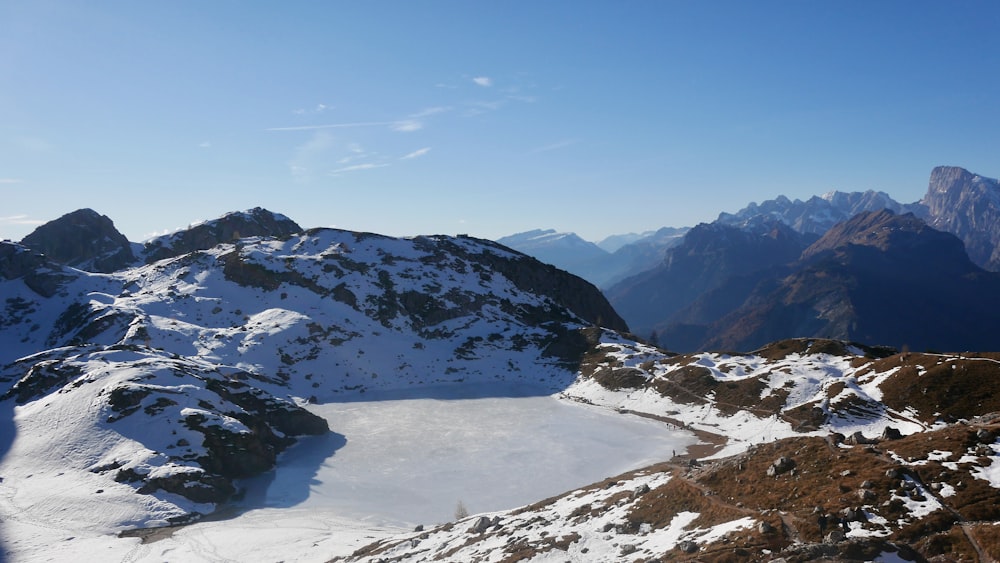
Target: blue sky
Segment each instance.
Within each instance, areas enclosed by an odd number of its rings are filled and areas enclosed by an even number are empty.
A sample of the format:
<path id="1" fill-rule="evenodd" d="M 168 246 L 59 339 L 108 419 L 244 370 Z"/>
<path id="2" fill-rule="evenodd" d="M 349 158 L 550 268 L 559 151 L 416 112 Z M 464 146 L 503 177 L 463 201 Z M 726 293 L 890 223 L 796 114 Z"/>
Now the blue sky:
<path id="1" fill-rule="evenodd" d="M 1000 2 L 844 1 L 452 1 L 174 2 L 6 0 L 0 6 L 0 238 L 20 239 L 40 223 L 85 206 L 109 216 L 130 239 L 137 241 L 231 211 L 260 206 L 288 215 L 305 227 L 331 226 L 396 235 L 468 233 L 490 239 L 538 227 L 573 231 L 592 241 L 618 233 L 691 225 L 781 194 L 800 199 L 830 191 L 881 190 L 906 203 L 921 198 L 934 165 L 959 165 L 989 177 L 1000 177 Z"/>

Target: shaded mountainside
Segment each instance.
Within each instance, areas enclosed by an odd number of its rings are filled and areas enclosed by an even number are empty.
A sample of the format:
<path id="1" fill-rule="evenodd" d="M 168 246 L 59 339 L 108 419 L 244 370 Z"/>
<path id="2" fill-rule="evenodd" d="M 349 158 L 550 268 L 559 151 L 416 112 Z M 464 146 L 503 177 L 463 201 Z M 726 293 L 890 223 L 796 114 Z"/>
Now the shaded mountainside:
<path id="1" fill-rule="evenodd" d="M 809 248 L 785 276 L 759 283 L 740 307 L 708 326 L 703 349 L 750 349 L 782 337 L 807 336 L 848 339 L 920 350 L 993 350 L 999 347 L 1000 317 L 995 312 L 1000 305 L 1000 276 L 980 269 L 969 261 L 958 238 L 930 228 L 912 215 L 897 216 L 887 211 L 859 215 L 831 231 Z"/>
<path id="2" fill-rule="evenodd" d="M 551 392 L 569 385 L 597 334 L 582 330 L 596 324 L 623 331 L 628 329 L 596 288 L 581 279 L 489 241 L 438 236 L 403 239 L 328 229 L 316 229 L 278 238 L 255 235 L 107 274 L 94 274 L 62 266 L 19 244 L 0 244 L 0 340 L 0 393 L 11 417 L 0 422 L 14 441 L 4 459 L 5 485 L 19 506 L 32 506 L 31 489 L 10 475 L 32 474 L 31 485 L 67 491 L 64 503 L 92 503 L 98 516 L 90 525 L 116 529 L 184 522 L 210 512 L 238 490 L 235 480 L 273 468 L 279 453 L 303 435 L 330 434 L 327 423 L 304 408 L 308 402 L 333 400 L 365 390 L 439 384 L 520 382 Z M 214 227 L 195 227 L 196 234 L 175 233 L 161 248 L 178 252 L 183 245 L 203 246 L 252 220 L 266 226 L 272 217 L 288 231 L 293 223 L 263 210 L 249 216 L 227 215 Z"/>
<path id="3" fill-rule="evenodd" d="M 740 242 L 750 236 L 746 231 L 717 225 L 696 228 L 692 233 L 704 233 L 710 244 L 686 243 L 671 253 L 687 250 L 683 260 L 673 262 L 607 290 L 609 298 L 638 334 L 656 333 L 659 341 L 673 350 L 746 350 L 789 337 L 837 338 L 923 350 L 996 350 L 1000 318 L 994 312 L 1000 304 L 1000 277 L 971 263 L 959 238 L 934 229 L 912 214 L 898 215 L 886 210 L 863 213 L 830 229 L 823 237 L 796 253 L 793 237 L 785 237 L 784 253 L 759 252 L 774 247 L 761 244 L 754 248 Z M 669 303 L 670 307 L 642 307 L 649 304 Z"/>
<path id="4" fill-rule="evenodd" d="M 701 294 L 719 287 L 735 276 L 744 276 L 795 260 L 810 240 L 778 221 L 760 221 L 749 228 L 743 229 L 714 223 L 697 225 L 685 235 L 681 244 L 668 250 L 662 264 L 657 267 L 618 283 L 606 291 L 609 301 L 623 315 L 638 334 L 646 334 L 698 298 Z"/>
<path id="5" fill-rule="evenodd" d="M 883 560 L 934 561 L 984 561 L 1000 557 L 999 425 L 995 413 L 1000 405 L 999 387 L 982 383 L 1000 377 L 1000 356 L 993 354 L 967 356 L 900 353 L 838 341 L 798 339 L 775 343 L 752 354 L 698 354 L 668 357 L 651 348 L 606 340 L 584 366 L 585 376 L 563 393 L 569 398 L 671 422 L 701 433 L 717 448 L 683 456 L 514 510 L 482 515 L 372 543 L 344 561 L 510 561 L 530 559 L 584 561 L 860 561 Z"/>
<path id="6" fill-rule="evenodd" d="M 51 260 L 57 263 L 88 271 L 108 273 L 131 265 L 135 260 L 130 241 L 114 227 L 112 220 L 90 209 L 80 209 L 40 226 L 20 241 L 23 245 L 45 255 Z"/>

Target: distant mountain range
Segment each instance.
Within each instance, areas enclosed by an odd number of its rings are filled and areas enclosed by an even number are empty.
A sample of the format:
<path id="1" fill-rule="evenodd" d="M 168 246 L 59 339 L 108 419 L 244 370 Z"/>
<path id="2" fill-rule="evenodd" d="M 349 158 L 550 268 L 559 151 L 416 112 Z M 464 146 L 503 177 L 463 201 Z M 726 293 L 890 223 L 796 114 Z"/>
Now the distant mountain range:
<path id="1" fill-rule="evenodd" d="M 614 235 L 595 244 L 584 240 L 574 233 L 561 233 L 554 230 L 534 230 L 499 238 L 497 242 L 586 279 L 599 287 L 606 287 L 631 275 L 639 273 L 656 266 L 662 260 L 665 250 L 679 243 L 687 228 L 665 227 L 656 231 L 639 234 Z"/>
<path id="2" fill-rule="evenodd" d="M 748 349 L 777 339 L 804 336 L 840 338 L 920 349 L 995 349 L 993 307 L 995 291 L 994 271 L 1000 270 L 1000 184 L 957 167 L 938 167 L 932 171 L 927 193 L 919 203 L 901 204 L 882 192 L 832 192 L 803 201 L 782 197 L 749 206 L 735 213 L 722 213 L 714 223 L 698 225 L 670 244 L 655 246 L 656 263 L 617 282 L 603 285 L 608 298 L 637 334 L 654 337 L 663 345 L 679 351 L 726 348 Z M 901 235 L 887 239 L 844 236 L 844 228 L 884 229 Z M 640 242 L 623 245 L 616 253 L 623 254 L 635 248 Z"/>

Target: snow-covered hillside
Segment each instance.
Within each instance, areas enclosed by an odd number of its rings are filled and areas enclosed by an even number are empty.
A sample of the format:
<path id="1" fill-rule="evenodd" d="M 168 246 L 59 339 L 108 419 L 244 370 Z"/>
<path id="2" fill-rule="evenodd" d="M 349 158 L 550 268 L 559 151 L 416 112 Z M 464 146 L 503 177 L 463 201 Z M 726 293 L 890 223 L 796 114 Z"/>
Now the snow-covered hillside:
<path id="1" fill-rule="evenodd" d="M 272 468 L 278 453 L 294 442 L 295 436 L 328 432 L 327 423 L 302 406 L 368 390 L 447 383 L 521 382 L 552 390 L 565 387 L 574 378 L 573 363 L 587 345 L 576 330 L 597 321 L 622 325 L 594 288 L 578 279 L 548 274 L 551 268 L 492 243 L 465 238 L 431 237 L 400 239 L 332 230 L 318 230 L 285 239 L 251 238 L 108 274 L 93 274 L 56 265 L 15 244 L 5 243 L 4 309 L 0 337 L 6 344 L 0 352 L 9 415 L 3 422 L 9 448 L 0 469 L 10 507 L 3 512 L 43 521 L 52 518 L 53 508 L 39 497 L 52 497 L 69 520 L 56 524 L 108 531 L 186 521 L 212 511 L 236 491 L 234 481 Z"/>
<path id="2" fill-rule="evenodd" d="M 805 549 L 825 538 L 812 527 L 814 509 L 854 515 L 843 530 L 867 554 L 904 553 L 891 542 L 910 543 L 924 557 L 947 545 L 954 553 L 989 552 L 1000 516 L 997 427 L 990 413 L 1000 412 L 1000 393 L 981 383 L 1000 374 L 1000 356 L 916 354 L 819 339 L 781 341 L 751 353 L 676 355 L 636 341 L 596 287 L 488 240 L 440 236 L 403 239 L 328 229 L 243 238 L 211 222 L 195 227 L 205 236 L 174 236 L 164 259 L 100 274 L 69 268 L 15 243 L 0 244 L 0 536 L 7 560 L 227 561 L 240 560 L 326 561 L 336 556 L 373 561 L 640 560 L 714 553 L 738 545 L 748 560 L 764 560 L 781 550 Z M 459 499 L 483 514 L 441 523 Z M 942 536 L 917 545 L 921 530 Z"/>

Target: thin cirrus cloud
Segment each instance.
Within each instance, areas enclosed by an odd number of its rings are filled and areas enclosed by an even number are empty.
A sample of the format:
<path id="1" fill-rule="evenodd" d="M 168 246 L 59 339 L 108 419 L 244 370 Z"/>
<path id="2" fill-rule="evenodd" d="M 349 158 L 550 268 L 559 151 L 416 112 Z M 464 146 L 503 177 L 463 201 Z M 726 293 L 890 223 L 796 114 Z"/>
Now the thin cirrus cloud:
<path id="1" fill-rule="evenodd" d="M 432 147 L 424 147 L 409 153 L 399 158 L 402 160 L 414 159 L 425 155 L 429 153 Z"/>
<path id="2" fill-rule="evenodd" d="M 542 153 L 562 149 L 577 144 L 580 139 L 566 139 L 560 141 L 541 146 L 536 148 L 531 151 L 533 153 Z"/>
<path id="3" fill-rule="evenodd" d="M 33 219 L 26 215 L 22 214 L 12 216 L 0 217 L 0 224 L 13 225 L 37 225 L 44 224 L 46 220 Z"/>
<path id="4" fill-rule="evenodd" d="M 491 87 L 493 84 L 493 80 L 489 77 L 483 76 L 480 76 L 472 78 L 472 82 L 479 86 L 484 87 Z"/>
<path id="5" fill-rule="evenodd" d="M 328 173 L 331 175 L 338 175 L 343 173 L 374 169 L 388 166 L 388 164 L 382 163 L 361 163 L 363 164 L 352 165 L 332 170 Z"/>
<path id="6" fill-rule="evenodd" d="M 18 184 L 22 183 L 22 180 L 17 178 L 0 178 L 0 185 L 3 185 Z"/>
<path id="7" fill-rule="evenodd" d="M 342 123 L 315 125 L 292 126 L 284 127 L 275 127 L 264 129 L 267 131 L 299 131 L 325 129 L 348 128 L 374 127 L 383 126 L 396 126 L 406 121 L 384 121 L 382 122 L 364 122 Z"/>
<path id="8" fill-rule="evenodd" d="M 389 121 L 351 122 L 327 124 L 274 127 L 264 129 L 268 131 L 298 131 L 328 129 L 341 129 L 375 127 L 389 127 L 392 131 L 403 132 L 413 132 L 424 128 L 423 118 L 449 111 L 450 107 L 433 107 L 418 112 L 405 119 Z"/>

